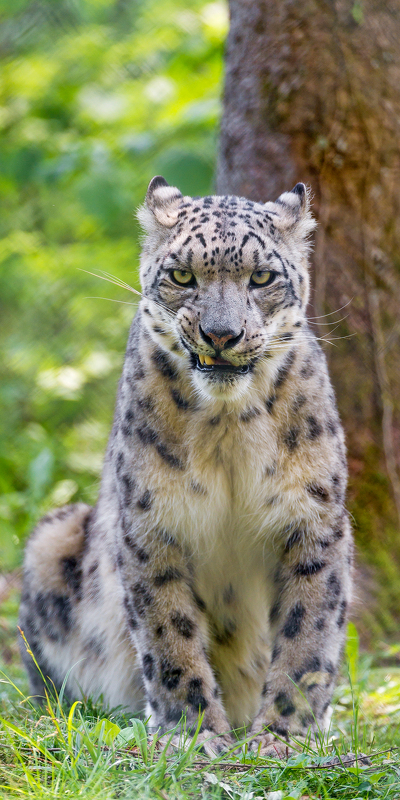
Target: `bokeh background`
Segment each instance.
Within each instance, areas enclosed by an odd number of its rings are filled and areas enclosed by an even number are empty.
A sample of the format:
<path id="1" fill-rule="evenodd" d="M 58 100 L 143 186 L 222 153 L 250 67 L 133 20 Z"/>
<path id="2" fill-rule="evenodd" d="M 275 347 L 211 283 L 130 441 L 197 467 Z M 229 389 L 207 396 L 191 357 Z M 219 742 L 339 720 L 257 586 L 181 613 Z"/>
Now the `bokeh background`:
<path id="1" fill-rule="evenodd" d="M 0 5 L 3 20 L 0 36 L 0 122 L 1 130 L 0 175 L 1 210 L 0 281 L 0 571 L 7 574 L 20 564 L 23 541 L 39 516 L 52 506 L 78 500 L 94 503 L 129 326 L 136 306 L 135 296 L 85 272 L 106 271 L 137 287 L 139 230 L 134 211 L 144 198 L 149 178 L 160 173 L 186 193 L 203 194 L 212 191 L 221 90 L 223 45 L 228 27 L 228 12 L 224 2 L 152 0 L 3 0 Z"/>
<path id="2" fill-rule="evenodd" d="M 319 221 L 312 260 L 313 291 L 310 309 L 316 331 L 333 342 L 324 346 L 347 434 L 350 472 L 349 503 L 357 542 L 358 584 L 348 636 L 342 674 L 335 693 L 334 724 L 343 739 L 342 750 L 398 749 L 400 724 L 400 482 L 397 455 L 400 449 L 399 274 L 400 0 L 306 0 L 230 0 L 233 22 L 228 40 L 228 6 L 219 0 L 0 0 L 0 713 L 0 793 L 13 783 L 13 796 L 84 797 L 112 796 L 137 797 L 139 783 L 119 784 L 124 771 L 112 772 L 109 761 L 80 759 L 82 729 L 94 743 L 115 725 L 89 703 L 72 747 L 54 735 L 53 718 L 33 711 L 21 692 L 28 692 L 27 677 L 21 665 L 16 634 L 23 545 L 38 518 L 54 506 L 76 501 L 95 502 L 129 327 L 138 301 L 129 291 L 95 276 L 106 272 L 138 289 L 140 233 L 135 215 L 152 175 L 161 174 L 185 193 L 202 195 L 215 190 L 242 193 L 255 199 L 273 199 L 302 179 L 312 185 L 314 211 Z M 296 771 L 289 796 L 315 796 L 307 781 L 318 781 L 318 797 L 398 797 L 400 767 L 394 764 L 380 773 L 336 772 L 325 787 L 323 773 Z M 222 774 L 233 797 L 279 787 L 272 772 L 262 767 L 258 773 Z M 63 773 L 43 764 L 38 754 L 44 742 L 63 760 Z M 157 796 L 165 796 L 161 760 L 153 766 L 158 773 Z M 173 797 L 185 780 L 182 772 L 167 788 Z M 212 773 L 204 792 L 220 796 Z M 201 778 L 196 765 L 191 796 L 197 796 Z M 224 110 L 222 104 L 225 47 L 227 53 Z M 40 794 L 36 778 L 46 776 Z M 359 658 L 357 629 L 364 647 Z M 136 778 L 144 785 L 142 764 Z"/>

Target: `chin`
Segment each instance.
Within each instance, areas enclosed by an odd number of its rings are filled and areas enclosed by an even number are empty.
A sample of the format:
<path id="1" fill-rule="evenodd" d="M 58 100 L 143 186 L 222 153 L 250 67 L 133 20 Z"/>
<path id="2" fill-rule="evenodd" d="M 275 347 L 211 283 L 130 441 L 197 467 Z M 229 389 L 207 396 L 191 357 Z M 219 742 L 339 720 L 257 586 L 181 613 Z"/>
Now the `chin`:
<path id="1" fill-rule="evenodd" d="M 203 397 L 209 399 L 215 399 L 233 403 L 244 398 L 248 393 L 252 380 L 251 373 L 243 374 L 201 374 L 198 370 L 194 370 L 192 376 L 193 383 L 198 393 Z"/>

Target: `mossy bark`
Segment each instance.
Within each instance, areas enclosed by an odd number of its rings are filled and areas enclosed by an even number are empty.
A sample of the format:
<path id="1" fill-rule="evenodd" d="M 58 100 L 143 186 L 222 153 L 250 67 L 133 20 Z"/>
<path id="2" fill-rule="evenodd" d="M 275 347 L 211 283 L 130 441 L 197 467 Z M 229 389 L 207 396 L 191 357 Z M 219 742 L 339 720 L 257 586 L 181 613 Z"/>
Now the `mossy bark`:
<path id="1" fill-rule="evenodd" d="M 239 194 L 261 201 L 273 199 L 300 180 L 308 183 L 314 192 L 314 209 L 319 222 L 312 261 L 314 288 L 311 313 L 317 332 L 333 343 L 325 347 L 348 440 L 350 475 L 349 500 L 358 548 L 361 580 L 359 591 L 358 615 L 365 640 L 397 632 L 400 615 L 400 487 L 398 458 L 400 437 L 400 372 L 398 356 L 400 337 L 400 0 L 331 0 L 230 0 L 231 24 L 226 53 L 226 75 L 217 182 L 217 192 Z"/>

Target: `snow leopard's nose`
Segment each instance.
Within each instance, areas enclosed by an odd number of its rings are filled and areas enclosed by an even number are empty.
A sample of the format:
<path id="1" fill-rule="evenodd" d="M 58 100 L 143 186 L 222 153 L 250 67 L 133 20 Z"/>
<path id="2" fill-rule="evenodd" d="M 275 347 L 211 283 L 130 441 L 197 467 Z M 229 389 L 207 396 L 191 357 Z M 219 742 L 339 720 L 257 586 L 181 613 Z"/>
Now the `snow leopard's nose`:
<path id="1" fill-rule="evenodd" d="M 199 327 L 199 331 L 202 338 L 207 344 L 215 348 L 219 352 L 233 347 L 241 341 L 244 335 L 244 329 L 241 330 L 239 334 L 232 330 L 215 331 L 209 330 L 204 331 L 200 324 Z"/>

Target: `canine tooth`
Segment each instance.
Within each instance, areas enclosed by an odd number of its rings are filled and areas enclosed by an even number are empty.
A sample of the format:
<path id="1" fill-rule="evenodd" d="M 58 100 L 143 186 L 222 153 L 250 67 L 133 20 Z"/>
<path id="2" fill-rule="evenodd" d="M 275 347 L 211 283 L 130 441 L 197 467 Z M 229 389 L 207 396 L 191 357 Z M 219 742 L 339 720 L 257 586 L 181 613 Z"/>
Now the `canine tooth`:
<path id="1" fill-rule="evenodd" d="M 201 354 L 199 354 L 199 361 L 201 365 L 204 365 L 204 362 L 205 356 Z"/>
<path id="2" fill-rule="evenodd" d="M 206 365 L 211 365 L 215 363 L 215 359 L 211 357 L 206 355 L 205 357 L 204 355 L 204 360 Z"/>

